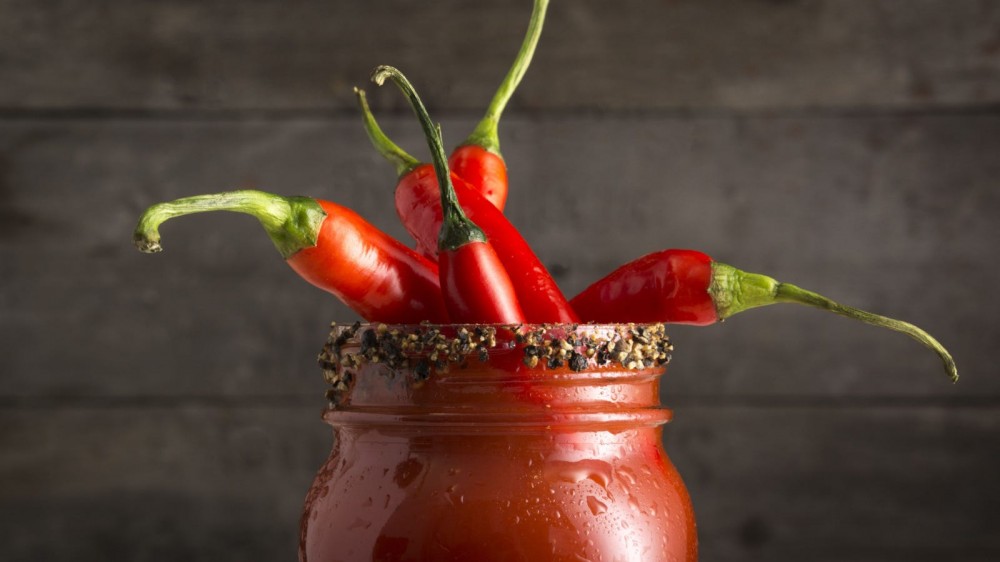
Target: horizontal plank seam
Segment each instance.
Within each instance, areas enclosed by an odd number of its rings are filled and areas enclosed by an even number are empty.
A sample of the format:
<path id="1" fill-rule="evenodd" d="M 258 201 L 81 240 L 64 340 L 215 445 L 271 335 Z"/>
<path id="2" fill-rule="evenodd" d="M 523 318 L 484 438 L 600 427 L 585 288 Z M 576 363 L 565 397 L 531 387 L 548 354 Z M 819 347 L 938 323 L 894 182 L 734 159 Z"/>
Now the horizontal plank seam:
<path id="1" fill-rule="evenodd" d="M 979 116 L 1000 114 L 1000 102 L 954 106 L 902 107 L 884 106 L 838 107 L 817 106 L 813 107 L 755 108 L 653 108 L 629 109 L 573 107 L 507 111 L 508 119 L 527 117 L 535 119 L 558 120 L 587 118 L 594 119 L 716 119 L 806 117 L 857 118 L 945 116 Z M 299 120 L 320 121 L 334 121 L 359 118 L 354 108 L 270 109 L 157 109 L 63 108 L 41 109 L 0 107 L 0 121 L 82 121 L 105 120 L 189 122 L 295 121 Z M 478 119 L 481 113 L 471 110 L 432 110 L 436 119 Z M 403 108 L 394 108 L 380 113 L 383 117 L 410 118 L 410 113 Z"/>
<path id="2" fill-rule="evenodd" d="M 955 560 L 957 556 L 966 557 L 995 556 L 1000 555 L 1000 547 L 971 545 L 944 545 L 930 544 L 914 546 L 900 546 L 868 545 L 851 545 L 823 546 L 822 551 L 825 556 L 822 560 L 847 560 L 866 559 L 878 554 L 880 562 L 914 562 L 943 560 L 939 557 L 947 555 L 950 560 Z M 776 546 L 768 551 L 771 556 L 777 557 L 781 554 L 790 554 L 803 553 L 806 557 L 817 550 L 817 545 L 812 545 L 805 547 L 792 547 Z"/>

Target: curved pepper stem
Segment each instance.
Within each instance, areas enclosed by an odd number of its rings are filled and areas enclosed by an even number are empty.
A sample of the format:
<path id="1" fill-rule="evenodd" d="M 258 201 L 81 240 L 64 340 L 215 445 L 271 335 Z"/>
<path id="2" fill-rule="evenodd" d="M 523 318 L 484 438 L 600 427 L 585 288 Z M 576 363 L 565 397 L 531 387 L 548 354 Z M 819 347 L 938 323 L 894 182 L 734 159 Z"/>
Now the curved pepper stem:
<path id="1" fill-rule="evenodd" d="M 467 145 L 476 145 L 496 154 L 500 154 L 499 138 L 497 130 L 500 118 L 508 102 L 528 69 L 541 34 L 548 4 L 548 0 L 535 0 L 526 35 L 514 62 L 498 88 L 484 116 L 470 135 L 462 144 Z"/>
<path id="2" fill-rule="evenodd" d="M 367 102 L 365 91 L 355 87 L 354 92 L 358 100 L 366 132 L 373 145 L 382 156 L 396 167 L 397 174 L 401 177 L 420 165 L 420 161 L 406 152 L 389 138 L 380 127 L 374 117 Z"/>
<path id="3" fill-rule="evenodd" d="M 439 125 L 434 124 L 421 100 L 412 85 L 398 69 L 384 65 L 375 68 L 371 79 L 381 87 L 388 77 L 396 84 L 408 99 L 421 124 L 431 153 L 440 191 L 443 216 L 439 237 L 439 250 L 454 250 L 471 242 L 486 242 L 487 238 L 481 229 L 468 218 L 460 205 L 451 180 Z"/>
<path id="4" fill-rule="evenodd" d="M 161 252 L 159 229 L 160 224 L 175 217 L 196 213 L 215 211 L 227 211 L 248 214 L 258 219 L 282 256 L 287 259 L 300 250 L 316 245 L 317 235 L 327 214 L 314 199 L 306 197 L 285 197 L 257 190 L 240 190 L 213 194 L 199 195 L 153 205 L 143 213 L 134 232 L 134 243 L 140 251 L 150 253 Z"/>
<path id="5" fill-rule="evenodd" d="M 798 303 L 822 309 L 875 326 L 886 328 L 906 334 L 938 354 L 950 379 L 955 383 L 958 379 L 957 367 L 951 355 L 938 341 L 925 331 L 912 324 L 840 304 L 826 297 L 791 284 L 780 282 L 768 276 L 745 272 L 725 264 L 712 262 L 713 278 L 709 290 L 716 307 L 720 321 L 745 310 L 777 303 Z"/>

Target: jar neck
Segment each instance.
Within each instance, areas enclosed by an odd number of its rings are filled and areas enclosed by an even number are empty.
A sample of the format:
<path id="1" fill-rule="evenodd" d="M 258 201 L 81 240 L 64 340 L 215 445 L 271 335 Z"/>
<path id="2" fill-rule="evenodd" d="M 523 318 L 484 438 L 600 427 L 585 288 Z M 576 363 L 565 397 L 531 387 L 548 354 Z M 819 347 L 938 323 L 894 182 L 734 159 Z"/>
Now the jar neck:
<path id="1" fill-rule="evenodd" d="M 486 367 L 469 368 L 438 375 L 414 385 L 411 372 L 372 365 L 360 368 L 349 390 L 327 409 L 323 419 L 335 426 L 401 426 L 445 433 L 487 433 L 585 431 L 617 431 L 662 425 L 670 420 L 671 412 L 658 404 L 659 378 L 663 369 L 622 372 L 588 372 L 526 377 Z"/>
<path id="2" fill-rule="evenodd" d="M 329 393 L 330 405 L 323 418 L 336 427 L 376 426 L 409 428 L 442 433 L 477 433 L 619 431 L 660 426 L 670 420 L 671 412 L 659 406 L 659 383 L 666 361 L 660 355 L 666 348 L 658 335 L 633 326 L 573 326 L 542 332 L 512 332 L 509 338 L 502 331 L 488 336 L 500 341 L 482 353 L 454 354 L 443 343 L 432 343 L 416 350 L 403 344 L 414 341 L 405 330 L 395 331 L 387 327 L 361 327 L 335 333 L 321 357 L 334 391 Z M 430 353 L 450 355 L 455 360 L 428 370 L 426 358 Z M 426 337 L 428 327 L 419 327 L 421 337 Z"/>

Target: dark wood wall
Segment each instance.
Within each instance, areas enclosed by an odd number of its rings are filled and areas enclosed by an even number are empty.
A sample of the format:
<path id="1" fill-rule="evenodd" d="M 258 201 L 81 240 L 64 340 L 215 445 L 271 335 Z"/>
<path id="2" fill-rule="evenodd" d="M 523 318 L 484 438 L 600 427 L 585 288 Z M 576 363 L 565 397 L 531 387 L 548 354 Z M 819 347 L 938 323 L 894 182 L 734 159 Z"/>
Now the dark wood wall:
<path id="1" fill-rule="evenodd" d="M 1000 2 L 988 0 L 554 0 L 538 55 L 501 128 L 513 186 L 507 212 L 570 294 L 625 260 L 663 247 L 693 247 L 745 269 L 766 272 L 857 306 L 909 320 L 933 332 L 954 353 L 964 379 L 951 386 L 933 355 L 908 338 L 800 307 L 762 308 L 709 328 L 678 327 L 662 400 L 677 411 L 665 441 L 694 498 L 705 561 L 990 561 L 1000 559 L 1000 371 L 996 363 L 1000 309 Z M 301 499 L 330 446 L 330 429 L 319 420 L 324 387 L 314 360 L 331 320 L 353 320 L 350 310 L 295 278 L 252 219 L 229 215 L 191 217 L 163 227 L 165 253 L 150 257 L 133 251 L 130 234 L 140 210 L 159 200 L 244 186 L 328 198 L 346 204 L 402 238 L 391 204 L 394 171 L 371 150 L 354 109 L 351 85 L 367 86 L 382 123 L 405 148 L 425 155 L 418 127 L 395 90 L 365 84 L 371 67 L 386 62 L 400 67 L 415 81 L 451 144 L 466 135 L 516 51 L 530 7 L 526 0 L 415 2 L 226 1 L 0 0 L 0 560 L 293 560 Z"/>

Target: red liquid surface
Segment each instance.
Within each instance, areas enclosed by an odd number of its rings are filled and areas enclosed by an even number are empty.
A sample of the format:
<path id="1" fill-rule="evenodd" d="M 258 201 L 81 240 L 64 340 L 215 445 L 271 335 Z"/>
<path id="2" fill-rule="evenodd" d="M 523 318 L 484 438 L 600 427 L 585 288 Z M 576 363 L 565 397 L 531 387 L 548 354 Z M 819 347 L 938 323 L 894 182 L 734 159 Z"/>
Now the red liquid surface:
<path id="1" fill-rule="evenodd" d="M 347 399 L 324 416 L 334 428 L 335 443 L 329 459 L 320 470 L 308 495 L 302 521 L 300 560 L 304 562 L 592 561 L 617 562 L 696 561 L 697 545 L 694 517 L 687 491 L 661 446 L 661 427 L 670 413 L 658 408 L 658 376 L 663 369 L 605 373 L 541 370 L 525 373 L 525 369 L 491 359 L 490 364 L 435 376 L 416 388 L 404 374 L 377 365 L 362 368 Z"/>

